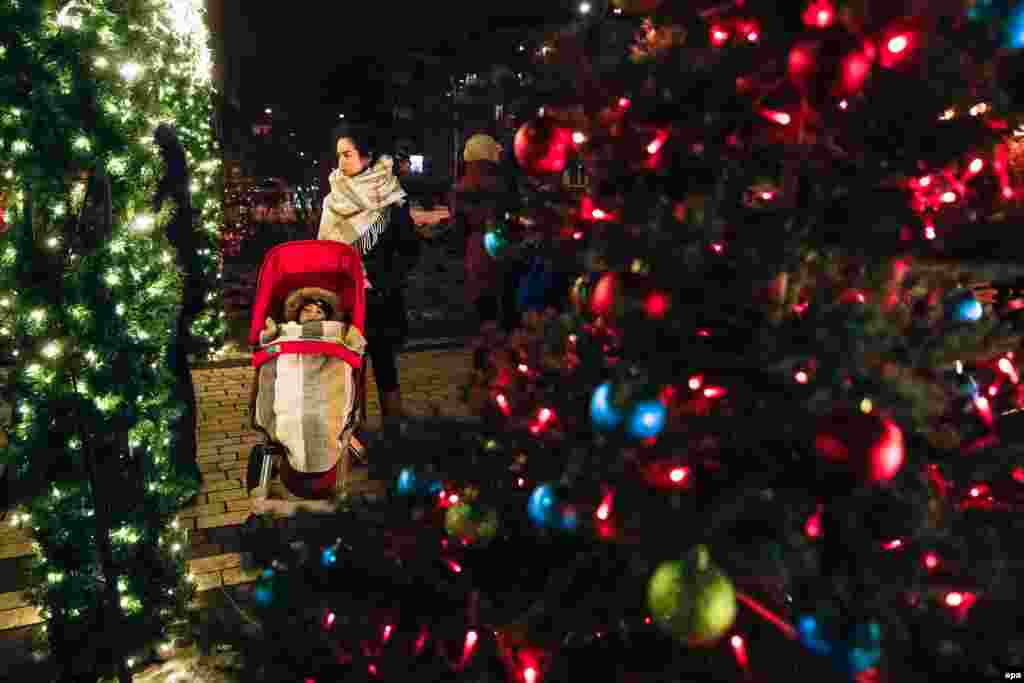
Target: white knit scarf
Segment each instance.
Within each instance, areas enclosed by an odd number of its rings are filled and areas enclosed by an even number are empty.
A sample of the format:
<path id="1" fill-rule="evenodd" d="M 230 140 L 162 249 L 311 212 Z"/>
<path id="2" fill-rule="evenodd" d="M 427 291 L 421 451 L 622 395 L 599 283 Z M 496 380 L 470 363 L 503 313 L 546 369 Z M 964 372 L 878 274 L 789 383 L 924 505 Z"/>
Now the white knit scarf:
<path id="1" fill-rule="evenodd" d="M 406 195 L 393 171 L 393 159 L 386 155 L 380 157 L 377 162 L 354 177 L 347 177 L 336 168 L 329 176 L 331 191 L 325 199 L 317 239 L 338 241 L 352 245 L 361 242 L 376 224 L 378 229 L 385 228 L 390 206 L 404 201 Z"/>

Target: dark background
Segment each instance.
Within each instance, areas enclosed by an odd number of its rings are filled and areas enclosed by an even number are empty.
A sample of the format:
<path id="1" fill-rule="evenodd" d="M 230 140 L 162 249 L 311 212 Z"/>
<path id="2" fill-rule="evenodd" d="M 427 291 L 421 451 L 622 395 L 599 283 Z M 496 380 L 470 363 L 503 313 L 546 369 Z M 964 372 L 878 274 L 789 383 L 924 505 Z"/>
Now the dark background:
<path id="1" fill-rule="evenodd" d="M 566 0 L 515 0 L 511 2 L 417 2 L 389 0 L 370 0 L 366 2 L 316 2 L 300 0 L 285 4 L 248 2 L 236 17 L 239 22 L 240 96 L 246 102 L 264 96 L 278 101 L 290 111 L 314 112 L 357 96 L 370 97 L 381 88 L 381 77 L 409 58 L 422 59 L 426 77 L 481 63 L 505 47 L 488 40 L 493 31 L 516 26 L 529 26 L 567 17 L 576 3 Z"/>

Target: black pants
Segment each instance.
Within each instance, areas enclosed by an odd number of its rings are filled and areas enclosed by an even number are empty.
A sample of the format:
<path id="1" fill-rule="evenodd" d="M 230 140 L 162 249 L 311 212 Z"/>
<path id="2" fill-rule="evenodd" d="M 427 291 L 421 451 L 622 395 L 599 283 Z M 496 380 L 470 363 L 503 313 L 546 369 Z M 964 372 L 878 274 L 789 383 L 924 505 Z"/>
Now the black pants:
<path id="1" fill-rule="evenodd" d="M 401 289 L 382 291 L 371 289 L 367 292 L 366 331 L 367 351 L 380 395 L 400 388 L 397 365 L 397 355 L 404 345 L 408 334 L 408 321 L 404 295 Z"/>
<path id="2" fill-rule="evenodd" d="M 510 332 L 519 325 L 521 317 L 517 300 L 519 283 L 525 270 L 521 267 L 510 267 L 502 276 L 500 294 L 486 294 L 477 299 L 475 306 L 478 317 L 481 324 L 491 321 L 499 322 L 501 327 L 506 333 Z"/>

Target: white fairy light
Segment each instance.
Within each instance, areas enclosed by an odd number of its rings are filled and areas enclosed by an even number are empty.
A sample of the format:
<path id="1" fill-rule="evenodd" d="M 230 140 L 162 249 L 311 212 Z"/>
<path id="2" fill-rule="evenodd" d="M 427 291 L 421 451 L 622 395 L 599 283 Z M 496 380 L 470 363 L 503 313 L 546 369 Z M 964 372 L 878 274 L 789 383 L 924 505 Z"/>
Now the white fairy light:
<path id="1" fill-rule="evenodd" d="M 79 136 L 74 140 L 73 145 L 74 149 L 86 152 L 91 150 L 91 143 L 88 137 L 84 136 Z"/>
<path id="2" fill-rule="evenodd" d="M 95 59 L 93 63 L 95 67 L 102 70 L 107 68 L 109 65 L 109 61 L 104 57 L 100 56 Z"/>
<path id="3" fill-rule="evenodd" d="M 61 345 L 55 341 L 51 341 L 43 347 L 41 352 L 44 357 L 51 359 L 58 357 L 61 353 Z"/>
<path id="4" fill-rule="evenodd" d="M 127 62 L 120 67 L 119 72 L 122 77 L 128 82 L 131 83 L 137 80 L 141 75 L 143 71 L 143 67 L 135 62 Z"/>
<path id="5" fill-rule="evenodd" d="M 132 225 L 132 229 L 137 232 L 148 232 L 154 227 L 155 223 L 154 217 L 148 214 L 140 214 L 135 220 Z"/>

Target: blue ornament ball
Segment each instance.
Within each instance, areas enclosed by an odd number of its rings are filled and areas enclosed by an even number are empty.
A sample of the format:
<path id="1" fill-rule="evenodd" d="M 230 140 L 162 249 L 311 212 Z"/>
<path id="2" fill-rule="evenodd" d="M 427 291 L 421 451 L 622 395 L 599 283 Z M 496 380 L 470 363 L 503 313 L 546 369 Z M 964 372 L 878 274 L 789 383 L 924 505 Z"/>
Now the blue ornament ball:
<path id="1" fill-rule="evenodd" d="M 633 408 L 630 415 L 627 429 L 630 435 L 639 439 L 653 438 L 659 435 L 665 426 L 667 415 L 667 407 L 658 400 L 644 400 L 637 403 Z"/>
<path id="2" fill-rule="evenodd" d="M 622 416 L 612 403 L 611 394 L 611 382 L 605 382 L 597 387 L 594 391 L 590 405 L 591 420 L 595 429 L 604 431 L 616 429 L 622 421 Z"/>
<path id="3" fill-rule="evenodd" d="M 797 624 L 800 637 L 800 641 L 805 647 L 814 652 L 821 655 L 829 655 L 832 651 L 832 647 L 824 638 L 820 631 L 817 617 L 806 615 L 799 618 Z"/>
<path id="4" fill-rule="evenodd" d="M 533 523 L 542 528 L 547 528 L 554 525 L 558 518 L 558 499 L 553 484 L 541 484 L 534 489 L 528 501 L 528 515 Z"/>
<path id="5" fill-rule="evenodd" d="M 483 239 L 484 249 L 490 257 L 496 260 L 502 259 L 507 253 L 510 242 L 506 229 L 501 225 L 495 225 L 486 230 Z"/>
<path id="6" fill-rule="evenodd" d="M 1011 11 L 1011 13 L 1006 23 L 1002 47 L 1012 49 L 1018 49 L 1024 47 L 1024 4 L 1017 4 Z M 978 5 L 986 5 L 991 4 L 991 0 L 988 3 L 983 0 L 978 0 Z"/>
<path id="7" fill-rule="evenodd" d="M 881 658 L 881 627 L 877 622 L 861 623 L 855 627 L 852 640 L 847 655 L 847 667 L 855 675 L 877 666 Z"/>
<path id="8" fill-rule="evenodd" d="M 949 321 L 959 323 L 978 322 L 982 317 L 984 312 L 981 304 L 971 290 L 961 289 L 951 294 L 947 300 L 946 307 L 946 316 Z"/>
<path id="9" fill-rule="evenodd" d="M 337 555 L 335 547 L 328 546 L 323 549 L 321 556 L 321 561 L 324 567 L 332 567 L 336 565 L 337 561 Z"/>
<path id="10" fill-rule="evenodd" d="M 415 472 L 412 468 L 403 468 L 399 473 L 396 484 L 396 490 L 399 495 L 411 495 L 415 493 L 419 485 L 418 479 Z"/>

